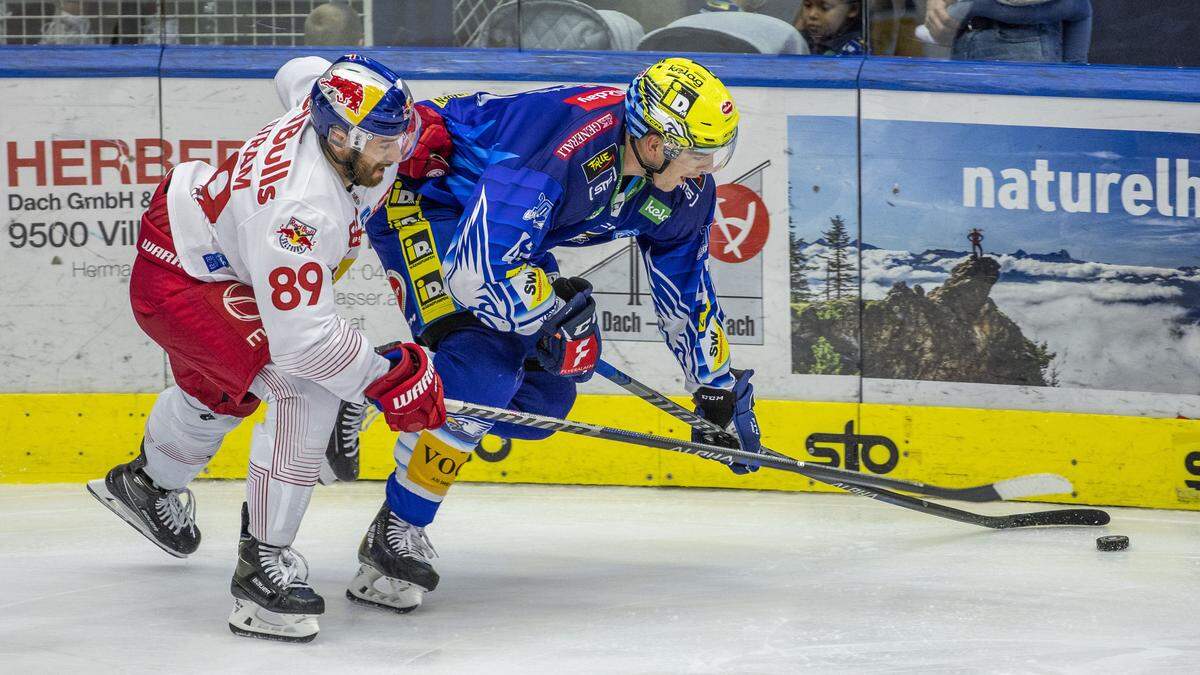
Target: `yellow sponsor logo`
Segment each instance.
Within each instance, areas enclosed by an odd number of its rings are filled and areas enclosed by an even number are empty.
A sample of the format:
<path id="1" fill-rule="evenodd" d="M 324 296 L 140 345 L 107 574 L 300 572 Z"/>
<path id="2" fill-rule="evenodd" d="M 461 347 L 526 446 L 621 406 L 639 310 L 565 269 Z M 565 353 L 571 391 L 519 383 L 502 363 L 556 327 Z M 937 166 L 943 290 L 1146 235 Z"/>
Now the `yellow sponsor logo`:
<path id="1" fill-rule="evenodd" d="M 471 458 L 471 454 L 457 449 L 437 437 L 429 431 L 423 431 L 420 435 L 408 465 L 407 476 L 410 481 L 433 494 L 444 496 L 455 481 L 462 468 Z"/>
<path id="2" fill-rule="evenodd" d="M 698 332 L 702 333 L 705 331 L 708 317 L 711 312 L 711 304 L 706 298 L 704 307 L 701 311 L 698 318 L 697 327 Z"/>
<path id="3" fill-rule="evenodd" d="M 729 360 L 730 350 L 725 331 L 719 322 L 710 321 L 713 306 L 711 302 L 705 299 L 703 308 L 698 315 L 697 326 L 697 331 L 700 336 L 701 347 L 704 352 L 709 368 L 714 371 L 720 369 Z"/>
<path id="4" fill-rule="evenodd" d="M 527 309 L 531 310 L 540 305 L 552 297 L 553 291 L 551 283 L 544 271 L 537 267 L 532 267 L 526 264 L 509 270 L 505 274 Z"/>
<path id="5" fill-rule="evenodd" d="M 706 353 L 711 371 L 720 370 L 728 361 L 730 356 L 729 344 L 723 327 L 718 322 L 711 322 L 706 334 Z"/>
<path id="6" fill-rule="evenodd" d="M 612 144 L 583 162 L 582 167 L 587 182 L 591 183 L 599 178 L 607 172 L 610 168 L 614 167 L 617 155 L 616 144 Z"/>
<path id="7" fill-rule="evenodd" d="M 443 108 L 448 104 L 450 100 L 471 96 L 472 94 L 468 92 L 461 92 L 459 93 L 453 93 L 433 98 L 431 102 L 437 106 Z"/>
<path id="8" fill-rule="evenodd" d="M 551 298 L 552 294 L 552 286 L 544 271 L 540 268 L 530 267 L 523 275 L 521 291 L 524 295 L 526 307 L 532 309 L 539 306 Z"/>
<path id="9" fill-rule="evenodd" d="M 613 162 L 613 155 L 610 150 L 606 150 L 587 160 L 586 165 L 590 170 L 597 171 L 606 168 Z"/>
<path id="10" fill-rule="evenodd" d="M 432 239 L 432 234 L 428 228 L 418 227 L 402 236 L 405 262 L 410 265 L 417 265 L 425 261 L 431 256 L 437 255 Z"/>
<path id="11" fill-rule="evenodd" d="M 438 254 L 431 224 L 423 214 L 420 197 L 406 188 L 397 179 L 386 205 L 386 212 L 390 228 L 395 230 L 400 241 L 407 278 L 412 282 L 418 312 L 423 322 L 427 324 L 455 311 L 455 304 L 447 289 L 441 270 L 442 262 Z"/>
<path id="12" fill-rule="evenodd" d="M 417 200 L 417 194 L 413 191 L 405 186 L 402 179 L 397 179 L 388 195 L 387 206 L 408 206 L 415 205 Z"/>

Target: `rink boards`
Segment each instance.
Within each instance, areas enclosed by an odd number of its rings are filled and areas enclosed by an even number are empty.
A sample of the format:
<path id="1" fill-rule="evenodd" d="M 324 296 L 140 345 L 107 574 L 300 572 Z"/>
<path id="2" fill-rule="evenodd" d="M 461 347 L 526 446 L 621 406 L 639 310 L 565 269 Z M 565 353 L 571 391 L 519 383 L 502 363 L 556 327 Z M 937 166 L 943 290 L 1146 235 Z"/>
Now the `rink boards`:
<path id="1" fill-rule="evenodd" d="M 1047 470 L 1070 478 L 1077 491 L 1053 501 L 1192 509 L 1200 506 L 1200 226 L 1200 75 L 1194 71 L 939 63 L 887 60 L 704 57 L 731 86 L 744 120 L 733 166 L 718 177 L 725 230 L 740 246 L 709 246 L 735 364 L 752 368 L 767 445 L 801 460 L 955 486 Z M 142 203 L 167 167 L 186 158 L 217 162 L 280 110 L 268 77 L 295 50 L 152 48 L 0 50 L 0 90 L 13 104 L 0 123 L 0 206 L 3 210 L 1 321 L 0 482 L 76 482 L 94 477 L 135 451 L 152 396 L 171 381 L 162 352 L 139 332 L 128 310 L 128 276 Z M 827 275 L 811 271 L 800 289 L 792 264 L 802 256 L 814 266 L 827 252 L 820 242 L 833 217 L 844 220 L 859 251 L 850 297 L 878 306 L 898 290 L 922 288 L 911 303 L 946 284 L 953 268 L 969 258 L 968 229 L 984 228 L 983 249 L 1003 270 L 988 299 L 1051 363 L 1028 382 L 1002 367 L 973 382 L 916 374 L 919 359 L 878 374 L 870 325 L 802 322 L 806 310 L 825 296 Z M 489 443 L 462 472 L 466 481 L 825 490 L 794 475 L 764 471 L 742 478 L 689 457 L 561 435 L 544 442 Z M 500 94 L 564 82 L 624 83 L 646 60 L 645 56 L 430 50 L 367 50 L 399 68 L 419 97 L 485 89 Z M 560 254 L 563 270 L 586 273 L 596 286 L 607 359 L 669 394 L 682 394 L 679 369 L 661 345 L 643 280 L 635 276 L 627 241 Z M 342 314 L 375 343 L 406 336 L 379 262 L 366 250 L 335 290 Z M 582 420 L 681 437 L 686 430 L 610 384 L 588 383 L 573 414 Z M 208 469 L 210 477 L 243 478 L 249 435 L 243 424 Z M 368 431 L 363 476 L 382 479 L 392 465 L 389 433 L 377 424 Z M 827 331 L 829 340 L 813 343 L 812 332 Z"/>
<path id="2" fill-rule="evenodd" d="M 1053 472 L 1068 478 L 1076 488 L 1074 494 L 1049 496 L 1037 501 L 1200 510 L 1200 430 L 1195 421 L 1150 419 L 1121 416 L 886 405 L 761 400 L 758 404 L 765 444 L 794 458 L 956 487 L 972 485 L 1028 473 Z M 114 463 L 136 455 L 143 424 L 154 397 L 146 394 L 0 394 L 0 434 L 5 440 L 0 453 L 0 483 L 81 482 L 103 475 Z M 802 491 L 837 491 L 792 474 L 769 470 L 738 478 L 723 467 L 688 456 L 561 433 L 541 442 L 514 441 L 504 445 L 492 437 L 463 470 L 459 480 L 487 482 L 700 487 Z M 683 436 L 683 427 L 635 398 L 623 396 L 582 396 L 571 416 L 580 420 L 662 435 Z M 244 423 L 231 435 L 203 475 L 213 478 L 243 479 L 248 455 L 250 423 Z M 363 438 L 362 478 L 384 479 L 393 468 L 392 434 L 380 423 L 371 425 Z"/>

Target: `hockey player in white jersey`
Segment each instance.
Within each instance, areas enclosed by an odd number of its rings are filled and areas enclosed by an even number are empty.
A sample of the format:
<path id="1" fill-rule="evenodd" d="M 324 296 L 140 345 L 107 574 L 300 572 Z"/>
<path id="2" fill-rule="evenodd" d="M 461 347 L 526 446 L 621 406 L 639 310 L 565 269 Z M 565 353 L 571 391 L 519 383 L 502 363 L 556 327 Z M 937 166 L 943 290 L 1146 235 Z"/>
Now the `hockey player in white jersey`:
<path id="1" fill-rule="evenodd" d="M 307 565 L 291 547 L 310 498 L 341 401 L 373 402 L 396 432 L 439 427 L 445 418 L 440 381 L 424 352 L 414 344 L 394 343 L 378 350 L 336 313 L 331 285 L 350 267 L 362 243 L 363 225 L 391 187 L 397 163 L 409 157 L 421 131 L 410 92 L 396 74 L 372 59 L 349 54 L 324 69 L 317 79 L 293 77 L 291 65 L 280 72 L 275 84 L 295 106 L 260 130 L 217 168 L 201 162 L 180 163 L 159 185 L 145 214 L 130 284 L 132 310 L 141 328 L 167 352 L 176 384 L 159 395 L 148 418 L 139 456 L 87 485 L 95 497 L 169 554 L 184 558 L 199 546 L 194 497 L 186 487 L 215 454 L 225 435 L 266 401 L 266 421 L 253 430 L 238 564 L 231 585 L 236 605 L 228 623 L 236 634 L 304 642 L 316 636 L 325 601 L 307 583 Z"/>

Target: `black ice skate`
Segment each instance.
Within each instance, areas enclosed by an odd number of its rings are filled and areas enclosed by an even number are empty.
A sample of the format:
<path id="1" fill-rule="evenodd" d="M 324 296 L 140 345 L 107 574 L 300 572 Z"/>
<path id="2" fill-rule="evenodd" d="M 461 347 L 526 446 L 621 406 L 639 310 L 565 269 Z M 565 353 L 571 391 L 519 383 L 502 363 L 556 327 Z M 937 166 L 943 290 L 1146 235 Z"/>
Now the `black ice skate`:
<path id="1" fill-rule="evenodd" d="M 421 604 L 424 593 L 436 590 L 440 577 L 428 561 L 437 555 L 422 527 L 412 525 L 393 514 L 385 502 L 366 532 L 357 556 L 361 564 L 347 591 L 347 596 L 351 601 L 403 613 L 416 609 Z"/>
<path id="2" fill-rule="evenodd" d="M 243 527 L 239 545 L 239 559 L 231 584 L 231 592 L 235 599 L 234 608 L 229 618 L 230 631 L 238 635 L 291 642 L 309 642 L 315 638 L 319 630 L 317 616 L 324 613 L 324 599 L 307 584 L 308 570 L 306 560 L 289 546 L 272 546 L 258 541 L 248 533 L 248 513 L 243 503 Z"/>
<path id="3" fill-rule="evenodd" d="M 342 401 L 338 413 L 337 419 L 326 450 L 326 462 L 336 480 L 348 482 L 356 480 L 359 474 L 359 437 L 369 405 L 365 402 L 355 403 Z M 322 484 L 331 484 L 333 481 L 323 465 L 321 480 Z"/>
<path id="4" fill-rule="evenodd" d="M 146 460 L 144 452 L 130 462 L 118 465 L 109 471 L 105 478 L 87 482 L 87 489 L 94 497 L 151 541 L 171 555 L 182 558 L 194 552 L 199 546 L 201 535 L 195 523 L 195 500 L 190 490 L 164 490 L 157 487 L 143 471 Z M 186 494 L 186 501 L 180 500 Z"/>

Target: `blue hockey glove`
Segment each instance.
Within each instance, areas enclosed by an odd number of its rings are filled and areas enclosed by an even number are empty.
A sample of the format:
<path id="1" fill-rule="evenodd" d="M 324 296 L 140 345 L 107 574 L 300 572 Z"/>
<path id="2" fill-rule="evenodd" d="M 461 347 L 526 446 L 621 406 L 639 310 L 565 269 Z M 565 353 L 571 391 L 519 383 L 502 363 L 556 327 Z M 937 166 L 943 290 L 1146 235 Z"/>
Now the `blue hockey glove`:
<path id="1" fill-rule="evenodd" d="M 546 319 L 539 330 L 539 337 L 536 347 L 536 355 L 539 362 L 546 371 L 579 382 L 584 382 L 590 379 L 600 356 L 601 340 L 595 316 L 596 306 L 591 296 L 592 286 L 583 278 L 558 278 L 553 284 L 556 295 L 566 302 Z"/>
<path id="2" fill-rule="evenodd" d="M 761 432 L 754 412 L 753 386 L 749 383 L 754 370 L 732 370 L 736 381 L 732 390 L 727 390 L 709 387 L 700 387 L 693 396 L 697 414 L 725 429 L 725 432 L 710 432 L 693 429 L 692 441 L 742 450 L 761 454 Z M 736 474 L 744 474 L 759 470 L 758 464 L 731 464 L 730 469 Z"/>

